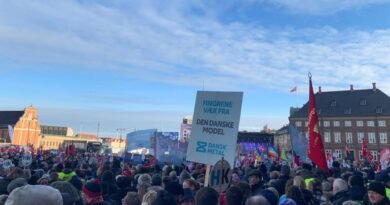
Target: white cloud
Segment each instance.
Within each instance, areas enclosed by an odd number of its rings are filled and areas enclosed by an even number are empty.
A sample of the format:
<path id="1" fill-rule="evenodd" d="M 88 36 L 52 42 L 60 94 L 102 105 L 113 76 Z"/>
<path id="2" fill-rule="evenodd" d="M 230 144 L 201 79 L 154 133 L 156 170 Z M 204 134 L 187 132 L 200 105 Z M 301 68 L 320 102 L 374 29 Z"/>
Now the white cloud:
<path id="1" fill-rule="evenodd" d="M 339 12 L 344 11 L 366 7 L 374 5 L 389 3 L 389 0 L 260 0 L 261 3 L 265 3 L 264 2 L 280 6 L 289 9 L 291 12 L 296 13 L 308 14 L 317 15 L 332 15 Z"/>
<path id="2" fill-rule="evenodd" d="M 382 81 L 390 77 L 390 58 L 386 58 L 390 52 L 390 30 L 363 31 L 353 30 L 339 30 L 327 27 L 297 30 L 292 29 L 270 30 L 266 28 L 238 22 L 230 24 L 224 24 L 217 21 L 212 14 L 199 15 L 191 14 L 189 7 L 176 2 L 167 6 L 154 4 L 148 1 L 139 5 L 126 5 L 120 0 L 116 6 L 106 6 L 93 3 L 81 3 L 77 1 L 50 2 L 44 1 L 24 2 L 25 1 L 1 1 L 0 12 L 0 53 L 3 57 L 29 64 L 49 63 L 53 65 L 66 64 L 77 69 L 99 69 L 152 80 L 182 85 L 189 85 L 217 89 L 242 89 L 246 87 L 265 87 L 287 91 L 293 86 L 305 87 L 307 83 L 307 72 L 312 71 L 314 83 L 333 88 L 343 88 L 352 83 L 358 86 L 365 87 L 375 80 L 380 88 L 390 89 L 390 84 Z M 362 1 L 312 1 L 300 2 L 279 0 L 278 2 L 291 8 L 295 5 L 301 9 L 332 8 L 339 4 L 341 8 L 351 8 L 367 5 Z M 197 5 L 206 11 L 205 5 Z"/>

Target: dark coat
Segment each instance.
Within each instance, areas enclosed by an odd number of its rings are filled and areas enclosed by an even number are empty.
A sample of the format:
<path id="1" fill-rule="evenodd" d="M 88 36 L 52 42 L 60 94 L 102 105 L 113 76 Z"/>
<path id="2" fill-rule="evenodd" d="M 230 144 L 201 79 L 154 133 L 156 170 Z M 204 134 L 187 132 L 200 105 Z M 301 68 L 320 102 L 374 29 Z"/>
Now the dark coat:
<path id="1" fill-rule="evenodd" d="M 281 175 L 283 176 L 280 176 L 278 180 L 273 184 L 275 185 L 273 185 L 278 192 L 280 196 L 284 194 L 285 194 L 285 186 L 287 182 L 290 178 L 290 177 L 286 175 Z"/>
<path id="2" fill-rule="evenodd" d="M 365 187 L 359 186 L 352 186 L 349 190 L 348 196 L 349 194 L 349 200 L 356 201 L 363 201 L 364 199 L 364 197 L 367 193 L 367 189 Z"/>
<path id="3" fill-rule="evenodd" d="M 343 191 L 341 191 L 337 193 L 334 197 L 332 201 L 333 205 L 342 205 L 343 203 L 344 202 L 349 200 L 349 191 L 347 190 Z"/>
<path id="4" fill-rule="evenodd" d="M 258 182 L 258 183 L 250 187 L 250 196 L 252 196 L 256 195 L 260 193 L 260 191 L 264 189 L 264 187 L 261 181 Z"/>

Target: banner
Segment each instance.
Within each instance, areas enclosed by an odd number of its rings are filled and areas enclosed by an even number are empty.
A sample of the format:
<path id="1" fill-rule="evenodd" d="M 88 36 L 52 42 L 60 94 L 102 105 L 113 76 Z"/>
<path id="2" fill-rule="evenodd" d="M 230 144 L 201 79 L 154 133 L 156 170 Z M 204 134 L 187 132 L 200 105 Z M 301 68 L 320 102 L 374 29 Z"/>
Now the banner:
<path id="1" fill-rule="evenodd" d="M 182 163 L 186 156 L 187 147 L 181 146 L 179 145 L 183 144 L 179 142 L 179 133 L 177 132 L 157 132 L 156 137 L 156 151 L 155 155 L 158 160 L 158 161 L 165 162 L 173 163 L 179 165 Z"/>
<path id="2" fill-rule="evenodd" d="M 8 125 L 8 133 L 11 144 L 12 144 L 13 136 L 13 129 L 12 125 Z"/>
<path id="3" fill-rule="evenodd" d="M 196 99 L 195 107 L 190 139 L 187 154 L 187 160 L 206 164 L 213 165 L 223 157 L 230 164 L 234 164 L 234 160 L 237 141 L 237 135 L 239 124 L 243 94 L 242 92 L 222 92 L 198 91 Z"/>
<path id="4" fill-rule="evenodd" d="M 301 160 L 302 161 L 306 162 L 307 160 L 307 159 L 308 139 L 305 137 L 304 133 L 299 132 L 294 126 L 290 124 L 288 130 L 291 138 L 292 148 L 297 155 L 298 155 Z"/>
<path id="5" fill-rule="evenodd" d="M 148 129 L 146 130 L 140 130 L 132 132 L 127 134 L 126 141 L 127 139 L 126 145 L 126 149 L 125 151 L 127 152 L 137 148 L 150 148 L 150 139 L 155 136 L 157 129 Z"/>

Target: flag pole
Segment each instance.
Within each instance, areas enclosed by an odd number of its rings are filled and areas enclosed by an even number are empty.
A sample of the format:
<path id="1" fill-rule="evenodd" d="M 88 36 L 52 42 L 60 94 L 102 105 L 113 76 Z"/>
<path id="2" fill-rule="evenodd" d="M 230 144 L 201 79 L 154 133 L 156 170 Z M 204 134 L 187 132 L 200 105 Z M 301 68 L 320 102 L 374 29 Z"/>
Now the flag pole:
<path id="1" fill-rule="evenodd" d="M 292 157 L 291 164 L 292 166 L 290 167 L 294 168 L 294 163 L 295 159 L 294 154 L 294 150 L 292 138 L 293 137 L 291 133 L 291 126 L 290 122 L 288 126 L 288 130 L 290 137 L 291 151 Z"/>

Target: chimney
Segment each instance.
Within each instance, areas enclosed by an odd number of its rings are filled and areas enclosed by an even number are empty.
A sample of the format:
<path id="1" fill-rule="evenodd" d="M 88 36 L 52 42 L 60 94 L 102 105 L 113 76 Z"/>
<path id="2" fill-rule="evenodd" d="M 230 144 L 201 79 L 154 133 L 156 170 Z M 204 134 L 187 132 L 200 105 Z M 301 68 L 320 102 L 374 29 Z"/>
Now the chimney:
<path id="1" fill-rule="evenodd" d="M 321 86 L 319 86 L 318 88 L 318 92 L 320 95 L 322 91 L 321 90 Z"/>
<path id="2" fill-rule="evenodd" d="M 350 91 L 351 91 L 355 90 L 353 88 L 353 84 L 350 84 Z"/>
<path id="3" fill-rule="evenodd" d="M 372 83 L 373 89 L 373 91 L 376 91 L 376 83 L 374 83 L 376 82 Z"/>

